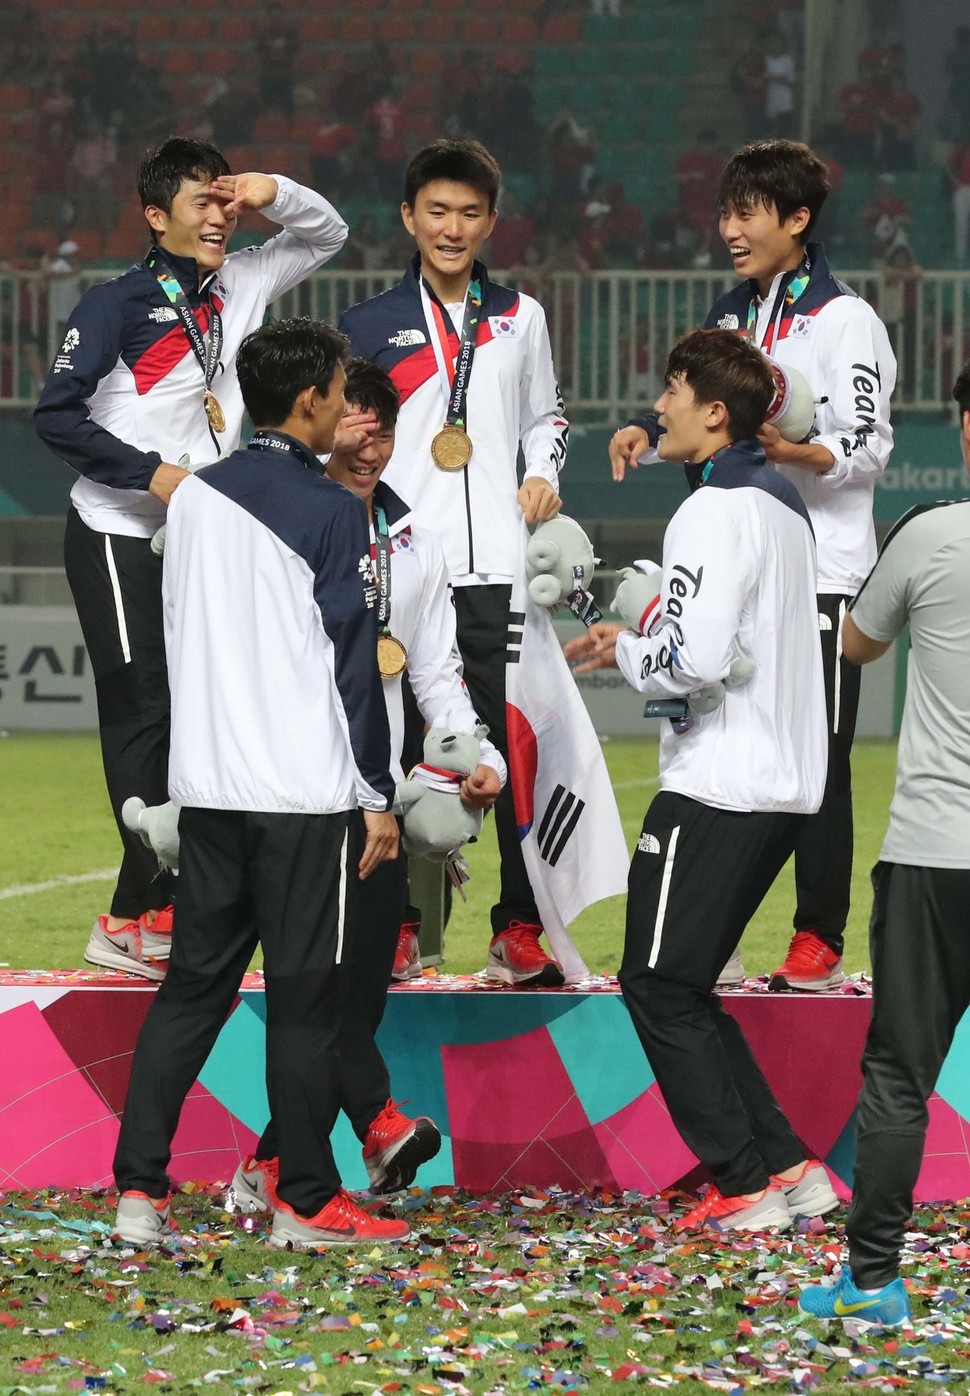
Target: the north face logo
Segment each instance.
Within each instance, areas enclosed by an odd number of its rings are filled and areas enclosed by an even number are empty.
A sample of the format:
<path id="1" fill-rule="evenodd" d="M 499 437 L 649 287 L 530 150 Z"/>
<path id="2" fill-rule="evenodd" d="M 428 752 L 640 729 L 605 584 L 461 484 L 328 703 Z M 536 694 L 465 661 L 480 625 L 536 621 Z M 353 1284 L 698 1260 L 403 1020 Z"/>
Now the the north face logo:
<path id="1" fill-rule="evenodd" d="M 425 333 L 418 329 L 403 329 L 393 336 L 389 337 L 388 342 L 389 346 L 400 348 L 421 346 L 427 342 Z"/>
<path id="2" fill-rule="evenodd" d="M 653 834 L 641 834 L 637 843 L 637 851 L 645 853 L 660 854 L 660 844 L 658 839 Z"/>

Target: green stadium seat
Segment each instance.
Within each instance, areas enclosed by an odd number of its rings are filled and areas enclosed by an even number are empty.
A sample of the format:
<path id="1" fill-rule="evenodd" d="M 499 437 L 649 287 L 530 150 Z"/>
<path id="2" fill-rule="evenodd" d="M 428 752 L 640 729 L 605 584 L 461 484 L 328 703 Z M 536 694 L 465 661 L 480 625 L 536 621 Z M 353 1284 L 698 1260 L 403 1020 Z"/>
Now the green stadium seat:
<path id="1" fill-rule="evenodd" d="M 571 75 L 573 70 L 573 53 L 571 49 L 559 46 L 541 46 L 536 49 L 534 57 L 534 71 L 537 79 L 544 77 L 561 77 Z"/>

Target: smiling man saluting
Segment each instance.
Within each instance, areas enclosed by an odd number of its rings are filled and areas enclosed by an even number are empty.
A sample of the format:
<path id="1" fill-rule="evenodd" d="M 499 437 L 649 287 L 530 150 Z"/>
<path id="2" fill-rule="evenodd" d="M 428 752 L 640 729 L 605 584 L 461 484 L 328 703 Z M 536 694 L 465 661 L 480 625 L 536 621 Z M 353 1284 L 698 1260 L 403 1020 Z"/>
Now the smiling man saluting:
<path id="1" fill-rule="evenodd" d="M 267 306 L 341 249 L 348 227 L 325 198 L 281 176 L 231 172 L 223 154 L 206 142 L 173 137 L 146 156 L 138 171 L 138 189 L 153 243 L 147 257 L 123 275 L 89 290 L 72 313 L 33 419 L 40 437 L 77 472 L 65 537 L 66 568 L 97 684 L 102 753 L 108 790 L 125 850 L 109 912 L 96 918 L 85 954 L 87 961 L 157 980 L 164 977 L 170 949 L 172 884 L 157 868 L 155 857 L 120 821 L 121 804 L 134 793 L 151 805 L 167 801 L 169 696 L 162 627 L 161 560 L 151 552 L 150 539 L 165 519 L 167 503 L 187 473 L 182 463 L 211 462 L 237 448 L 244 408 L 235 373 L 235 356 L 243 338 L 261 324 Z M 246 209 L 261 211 L 283 230 L 263 245 L 226 256 L 238 216 Z"/>

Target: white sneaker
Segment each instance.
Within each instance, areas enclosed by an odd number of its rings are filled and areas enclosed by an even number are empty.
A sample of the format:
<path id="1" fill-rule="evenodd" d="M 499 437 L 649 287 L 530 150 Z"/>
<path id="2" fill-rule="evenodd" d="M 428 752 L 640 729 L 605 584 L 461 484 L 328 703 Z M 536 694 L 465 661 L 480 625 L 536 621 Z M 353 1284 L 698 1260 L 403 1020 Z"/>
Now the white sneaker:
<path id="1" fill-rule="evenodd" d="M 238 1165 L 228 1191 L 227 1205 L 236 1207 L 243 1213 L 270 1212 L 278 1203 L 276 1185 L 278 1181 L 278 1159 L 260 1160 L 248 1155 Z"/>
<path id="2" fill-rule="evenodd" d="M 808 1159 L 804 1163 L 798 1177 L 793 1181 L 788 1181 L 776 1175 L 772 1176 L 772 1183 L 783 1190 L 790 1213 L 793 1217 L 799 1215 L 811 1218 L 825 1214 L 839 1205 L 839 1198 L 832 1188 L 825 1166 L 818 1159 Z"/>
<path id="3" fill-rule="evenodd" d="M 728 988 L 740 986 L 745 980 L 746 976 L 741 956 L 740 945 L 734 951 L 717 978 L 715 988 Z"/>
<path id="4" fill-rule="evenodd" d="M 84 955 L 86 962 L 137 975 L 159 983 L 164 979 L 168 966 L 172 940 L 171 934 L 158 934 L 149 929 L 140 921 L 133 921 L 114 932 L 107 930 L 107 915 L 96 918 Z"/>
<path id="5" fill-rule="evenodd" d="M 117 1208 L 114 1234 L 127 1244 L 143 1247 L 159 1244 L 174 1234 L 171 1219 L 171 1193 L 158 1203 L 144 1193 L 136 1190 L 122 1192 Z"/>

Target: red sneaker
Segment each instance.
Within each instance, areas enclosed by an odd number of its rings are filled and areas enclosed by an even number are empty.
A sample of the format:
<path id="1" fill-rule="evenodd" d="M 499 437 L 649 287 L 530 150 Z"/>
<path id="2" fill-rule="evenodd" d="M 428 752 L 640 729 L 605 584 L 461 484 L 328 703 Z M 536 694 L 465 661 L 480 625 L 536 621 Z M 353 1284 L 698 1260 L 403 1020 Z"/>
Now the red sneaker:
<path id="1" fill-rule="evenodd" d="M 422 968 L 417 931 L 421 923 L 406 921 L 401 924 L 392 969 L 392 981 L 401 982 L 422 976 Z"/>
<path id="2" fill-rule="evenodd" d="M 797 990 L 806 991 L 820 991 L 835 987 L 844 981 L 843 961 L 814 931 L 805 930 L 795 932 L 790 944 L 785 962 L 770 976 L 768 988 L 773 991 Z"/>
<path id="3" fill-rule="evenodd" d="M 434 1122 L 429 1117 L 419 1117 L 413 1120 L 403 1114 L 393 1100 L 388 1100 L 385 1106 L 368 1128 L 363 1148 L 363 1158 L 371 1183 L 371 1191 L 375 1193 L 395 1192 L 410 1186 L 420 1165 L 436 1155 L 441 1147 L 441 1136 Z"/>
<path id="4" fill-rule="evenodd" d="M 562 986 L 565 981 L 561 966 L 543 951 L 538 941 L 544 930 L 540 924 L 512 920 L 506 929 L 493 936 L 489 947 L 486 977 L 517 986 Z"/>
<path id="5" fill-rule="evenodd" d="M 310 1248 L 363 1243 L 388 1243 L 402 1241 L 410 1236 L 410 1228 L 406 1222 L 375 1217 L 356 1204 L 346 1191 L 340 1189 L 318 1213 L 311 1217 L 301 1217 L 281 1201 L 277 1202 L 270 1239 L 271 1244 L 282 1247 L 291 1244 L 297 1247 Z"/>
<path id="6" fill-rule="evenodd" d="M 759 1231 L 771 1228 L 785 1229 L 790 1225 L 791 1215 L 784 1192 L 780 1186 L 773 1183 L 751 1198 L 736 1196 L 726 1197 L 712 1184 L 702 1200 L 684 1216 L 672 1224 L 674 1230 L 699 1230 L 706 1227 L 715 1230 L 748 1230 Z"/>
<path id="7" fill-rule="evenodd" d="M 143 930 L 147 930 L 156 935 L 171 935 L 173 927 L 174 913 L 174 905 L 170 904 L 161 908 L 144 912 L 139 918 L 139 923 Z"/>
<path id="8" fill-rule="evenodd" d="M 278 1159 L 274 1158 L 262 1160 L 248 1155 L 238 1165 L 230 1186 L 232 1199 L 241 1211 L 250 1213 L 258 1211 L 267 1212 L 279 1205 L 276 1190 L 279 1172 Z"/>

